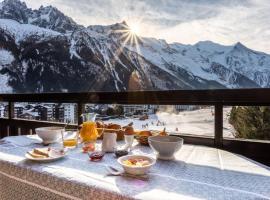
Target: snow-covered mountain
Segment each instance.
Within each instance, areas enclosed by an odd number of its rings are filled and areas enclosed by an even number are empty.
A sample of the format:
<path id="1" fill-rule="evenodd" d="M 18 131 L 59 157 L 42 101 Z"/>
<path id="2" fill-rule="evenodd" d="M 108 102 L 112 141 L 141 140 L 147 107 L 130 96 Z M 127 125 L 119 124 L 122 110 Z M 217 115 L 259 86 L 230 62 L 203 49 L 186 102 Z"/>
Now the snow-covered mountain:
<path id="1" fill-rule="evenodd" d="M 71 18 L 66 16 L 56 8 L 51 6 L 44 7 L 42 6 L 37 10 L 33 10 L 27 7 L 25 3 L 18 0 L 5 0 L 1 3 L 0 8 L 0 18 L 5 19 L 11 19 L 24 24 L 30 24 L 49 29 L 57 31 L 63 33 L 71 32 L 79 28 L 83 28 L 83 26 L 81 26 L 74 22 Z"/>
<path id="2" fill-rule="evenodd" d="M 92 90 L 97 91 L 148 90 L 191 89 L 238 88 L 270 87 L 270 55 L 249 49 L 240 43 L 230 46 L 224 46 L 208 41 L 199 42 L 194 45 L 185 45 L 178 43 L 169 44 L 165 41 L 152 38 L 146 38 L 134 36 L 138 42 L 136 44 L 130 40 L 126 40 L 126 34 L 129 30 L 128 25 L 124 22 L 106 26 L 99 25 L 86 27 L 79 25 L 52 6 L 41 7 L 37 10 L 28 9 L 26 4 L 16 0 L 4 0 L 0 5 L 0 76 L 1 92 L 11 91 L 16 92 L 47 92 L 66 91 L 75 92 Z"/>

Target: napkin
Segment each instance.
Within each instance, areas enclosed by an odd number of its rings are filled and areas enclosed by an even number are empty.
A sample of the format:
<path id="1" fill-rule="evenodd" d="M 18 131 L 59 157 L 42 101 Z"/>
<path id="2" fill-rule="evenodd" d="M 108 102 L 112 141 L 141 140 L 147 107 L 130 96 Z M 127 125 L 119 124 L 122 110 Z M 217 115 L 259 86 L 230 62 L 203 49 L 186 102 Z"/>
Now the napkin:
<path id="1" fill-rule="evenodd" d="M 37 136 L 33 135 L 28 135 L 30 136 L 13 136 L 7 137 L 3 139 L 1 139 L 5 141 L 5 143 L 9 143 L 15 146 L 22 147 L 28 146 L 32 145 L 36 143 L 41 143 L 42 141 Z"/>
<path id="2" fill-rule="evenodd" d="M 0 139 L 0 147 L 3 148 L 11 148 L 16 146 L 10 142 L 5 140 L 6 139 L 2 139 L 1 141 Z"/>

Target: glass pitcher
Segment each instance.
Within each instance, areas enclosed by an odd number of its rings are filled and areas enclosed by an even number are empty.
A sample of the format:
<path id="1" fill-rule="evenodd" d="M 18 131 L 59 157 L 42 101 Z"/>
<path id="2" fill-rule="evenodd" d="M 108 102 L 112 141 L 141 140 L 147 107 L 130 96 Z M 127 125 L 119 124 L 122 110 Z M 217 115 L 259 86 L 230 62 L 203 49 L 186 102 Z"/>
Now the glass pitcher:
<path id="1" fill-rule="evenodd" d="M 84 113 L 81 115 L 83 122 L 94 122 L 96 118 L 96 115 L 98 114 L 94 113 Z"/>
<path id="2" fill-rule="evenodd" d="M 83 143 L 90 142 L 95 142 L 99 136 L 100 136 L 96 127 L 95 119 L 96 117 L 96 113 L 85 113 L 81 115 L 83 122 L 82 127 L 80 131 L 80 137 Z"/>

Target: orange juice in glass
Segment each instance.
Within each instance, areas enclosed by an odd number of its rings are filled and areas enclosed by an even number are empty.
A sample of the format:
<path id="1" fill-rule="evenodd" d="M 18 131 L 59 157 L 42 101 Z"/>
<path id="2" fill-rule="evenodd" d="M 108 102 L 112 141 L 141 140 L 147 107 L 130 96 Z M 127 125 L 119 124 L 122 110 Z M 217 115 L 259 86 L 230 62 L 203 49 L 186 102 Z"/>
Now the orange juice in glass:
<path id="1" fill-rule="evenodd" d="M 85 113 L 87 114 L 82 114 L 83 121 L 82 127 L 80 131 L 80 137 L 83 143 L 91 142 L 95 142 L 100 135 L 99 134 L 97 130 L 95 120 L 96 114 L 94 113 Z"/>
<path id="2" fill-rule="evenodd" d="M 88 122 L 83 122 L 82 127 L 80 131 L 80 136 L 82 140 L 82 142 L 85 142 L 96 141 L 99 136 L 96 126 L 95 122 L 91 121 L 86 121 Z"/>
<path id="3" fill-rule="evenodd" d="M 67 131 L 69 132 L 65 132 L 63 135 L 63 146 L 67 148 L 75 148 L 78 144 L 78 131 Z"/>
<path id="4" fill-rule="evenodd" d="M 64 139 L 63 145 L 65 146 L 63 147 L 73 147 L 77 146 L 77 140 L 75 139 Z"/>

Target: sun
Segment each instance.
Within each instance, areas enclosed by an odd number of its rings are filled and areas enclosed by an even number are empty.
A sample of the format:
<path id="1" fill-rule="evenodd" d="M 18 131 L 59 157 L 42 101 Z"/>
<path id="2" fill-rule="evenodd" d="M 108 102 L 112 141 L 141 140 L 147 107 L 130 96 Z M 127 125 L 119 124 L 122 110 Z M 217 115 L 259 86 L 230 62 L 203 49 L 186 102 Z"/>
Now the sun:
<path id="1" fill-rule="evenodd" d="M 132 47 L 136 48 L 137 52 L 140 52 L 140 44 L 142 43 L 143 39 L 141 36 L 143 32 L 142 25 L 139 21 L 132 22 L 124 20 L 120 25 L 119 29 L 113 31 L 116 33 L 119 33 L 120 37 L 121 45 L 119 49 L 118 49 L 116 53 L 118 56 L 121 52 L 122 53 L 126 46 Z"/>
<path id="2" fill-rule="evenodd" d="M 139 35 L 140 33 L 140 28 L 139 24 L 131 24 L 129 25 L 130 29 L 130 33 L 135 35 Z"/>

